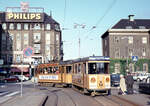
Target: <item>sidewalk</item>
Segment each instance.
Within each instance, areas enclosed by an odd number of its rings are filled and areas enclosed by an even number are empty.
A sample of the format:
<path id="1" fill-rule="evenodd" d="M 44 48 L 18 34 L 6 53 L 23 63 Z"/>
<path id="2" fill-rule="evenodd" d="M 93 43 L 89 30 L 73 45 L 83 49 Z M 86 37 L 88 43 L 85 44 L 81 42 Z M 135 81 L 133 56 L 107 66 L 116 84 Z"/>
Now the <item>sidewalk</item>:
<path id="1" fill-rule="evenodd" d="M 0 104 L 2 106 L 42 106 L 42 104 L 46 98 L 47 96 L 46 92 L 41 91 L 37 89 L 32 88 L 34 89 L 32 89 L 28 92 L 24 94 L 23 94 L 22 98 L 21 95 L 13 96 L 15 97 L 11 99 L 6 102 L 5 102 L 2 104 Z"/>

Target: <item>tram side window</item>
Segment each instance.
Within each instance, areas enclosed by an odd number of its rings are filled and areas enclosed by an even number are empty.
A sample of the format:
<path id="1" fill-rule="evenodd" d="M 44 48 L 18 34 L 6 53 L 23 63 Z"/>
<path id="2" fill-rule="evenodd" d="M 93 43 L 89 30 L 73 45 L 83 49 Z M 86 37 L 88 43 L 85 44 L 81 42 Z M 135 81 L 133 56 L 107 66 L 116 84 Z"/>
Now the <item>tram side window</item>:
<path id="1" fill-rule="evenodd" d="M 69 73 L 71 73 L 72 69 L 72 67 L 71 66 L 67 66 L 66 68 L 66 72 Z"/>
<path id="2" fill-rule="evenodd" d="M 73 73 L 77 73 L 77 64 L 75 64 L 75 72 Z"/>
<path id="3" fill-rule="evenodd" d="M 79 64 L 78 67 L 78 73 L 81 73 L 81 64 Z"/>
<path id="4" fill-rule="evenodd" d="M 89 63 L 88 66 L 88 73 L 91 74 L 96 74 L 105 73 L 105 68 L 104 63 Z"/>

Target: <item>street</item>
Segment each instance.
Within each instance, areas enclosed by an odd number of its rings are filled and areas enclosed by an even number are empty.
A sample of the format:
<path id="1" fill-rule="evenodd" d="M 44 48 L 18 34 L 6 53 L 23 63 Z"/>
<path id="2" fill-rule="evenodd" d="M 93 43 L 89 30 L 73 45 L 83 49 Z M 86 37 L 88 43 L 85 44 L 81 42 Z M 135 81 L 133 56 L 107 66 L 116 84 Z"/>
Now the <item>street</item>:
<path id="1" fill-rule="evenodd" d="M 40 92 L 40 95 L 44 94 L 48 95 L 46 101 L 41 105 L 46 106 L 110 106 L 108 105 L 112 106 L 112 105 L 116 106 L 120 106 L 120 104 L 122 104 L 130 106 L 140 104 L 149 105 L 149 95 L 145 94 L 140 94 L 138 91 L 138 84 L 136 81 L 134 84 L 134 93 L 136 94 L 130 95 L 118 95 L 118 88 L 116 87 L 112 87 L 112 92 L 111 96 L 100 96 L 92 97 L 88 95 L 84 95 L 77 91 L 72 89 L 73 88 L 68 88 L 50 87 L 45 87 L 36 85 L 35 88 L 36 86 L 37 91 L 31 90 L 34 88 L 34 84 L 30 81 L 25 81 L 27 82 L 23 82 L 23 96 L 28 94 L 29 95 L 37 95 L 36 93 Z M 2 104 L 5 106 L 10 106 L 6 103 L 8 102 L 8 104 L 10 100 L 15 97 L 20 97 L 20 93 L 21 93 L 20 89 L 21 83 L 8 83 L 4 84 L 0 84 L 0 104 Z M 38 100 L 34 102 L 39 102 Z M 137 104 L 134 104 L 135 103 Z"/>

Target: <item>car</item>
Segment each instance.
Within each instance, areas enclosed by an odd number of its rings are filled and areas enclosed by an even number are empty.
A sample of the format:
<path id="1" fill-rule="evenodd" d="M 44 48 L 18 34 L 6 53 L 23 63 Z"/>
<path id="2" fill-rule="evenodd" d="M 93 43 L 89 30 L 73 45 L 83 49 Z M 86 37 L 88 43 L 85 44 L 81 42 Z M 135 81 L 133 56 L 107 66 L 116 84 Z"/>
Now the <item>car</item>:
<path id="1" fill-rule="evenodd" d="M 18 77 L 14 76 L 10 76 L 8 77 L 3 79 L 3 80 L 5 83 L 10 82 L 19 82 L 20 80 Z"/>
<path id="2" fill-rule="evenodd" d="M 29 80 L 29 77 L 27 77 L 23 75 L 13 75 L 19 78 L 21 82 L 21 79 L 23 81 L 25 81 Z"/>
<path id="3" fill-rule="evenodd" d="M 111 86 L 119 86 L 120 84 L 120 74 L 111 74 L 110 78 L 111 76 Z"/>
<path id="4" fill-rule="evenodd" d="M 148 73 L 138 73 L 136 77 L 136 81 L 139 82 L 143 81 L 147 79 L 149 75 Z M 135 78 L 134 77 L 134 79 L 135 79 Z"/>
<path id="5" fill-rule="evenodd" d="M 150 77 L 149 77 L 143 82 L 139 83 L 139 92 L 146 93 L 150 94 Z"/>

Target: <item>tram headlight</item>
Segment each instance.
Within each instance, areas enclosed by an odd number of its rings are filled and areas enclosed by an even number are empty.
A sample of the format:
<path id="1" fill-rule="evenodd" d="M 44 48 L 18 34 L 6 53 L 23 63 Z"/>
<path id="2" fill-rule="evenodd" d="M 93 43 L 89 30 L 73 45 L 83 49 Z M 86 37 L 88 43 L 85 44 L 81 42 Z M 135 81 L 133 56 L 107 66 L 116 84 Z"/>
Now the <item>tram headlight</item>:
<path id="1" fill-rule="evenodd" d="M 109 82 L 110 80 L 110 78 L 108 76 L 106 79 L 106 82 Z"/>
<path id="2" fill-rule="evenodd" d="M 95 83 L 96 81 L 95 77 L 92 77 L 90 81 L 92 82 L 90 83 Z"/>

